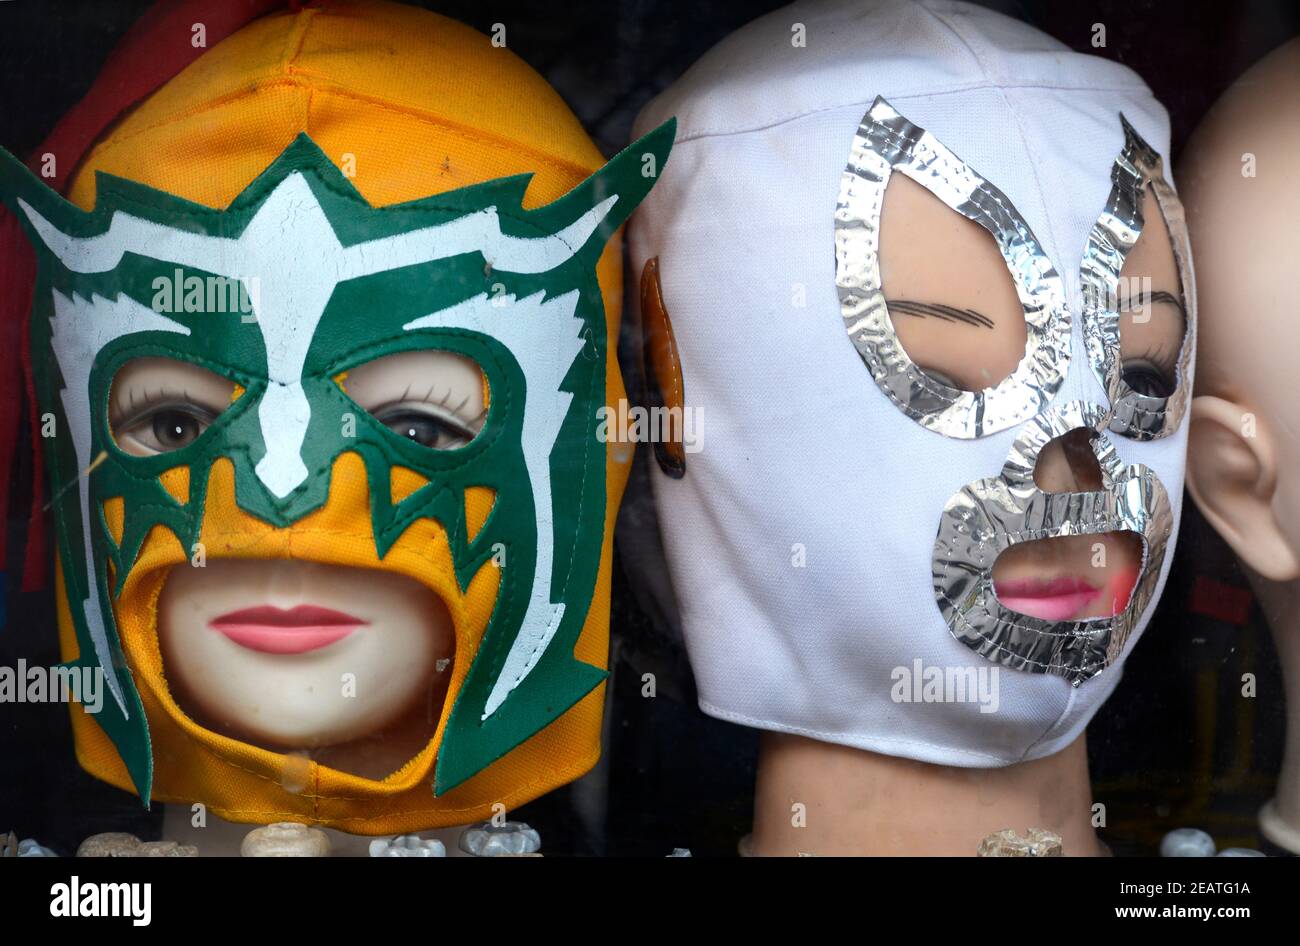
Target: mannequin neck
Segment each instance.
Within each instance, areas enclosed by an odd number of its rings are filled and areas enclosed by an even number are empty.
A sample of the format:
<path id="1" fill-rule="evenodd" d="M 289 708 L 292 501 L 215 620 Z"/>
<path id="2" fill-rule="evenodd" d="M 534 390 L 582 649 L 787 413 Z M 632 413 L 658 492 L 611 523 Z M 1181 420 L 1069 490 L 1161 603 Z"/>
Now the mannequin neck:
<path id="1" fill-rule="evenodd" d="M 756 855 L 974 855 L 983 837 L 1009 827 L 1023 835 L 1032 826 L 1060 834 L 1066 856 L 1093 856 L 1106 853 L 1091 824 L 1091 794 L 1084 736 L 1053 756 L 994 769 L 959 768 L 918 762 L 779 733 L 762 734 L 755 798 L 754 827 L 750 849 Z"/>
<path id="2" fill-rule="evenodd" d="M 1249 579 L 1271 629 L 1283 677 L 1287 719 L 1282 765 L 1274 797 L 1261 814 L 1261 829 L 1268 840 L 1289 851 L 1300 854 L 1300 580 L 1287 582 L 1273 582 L 1248 572 Z"/>

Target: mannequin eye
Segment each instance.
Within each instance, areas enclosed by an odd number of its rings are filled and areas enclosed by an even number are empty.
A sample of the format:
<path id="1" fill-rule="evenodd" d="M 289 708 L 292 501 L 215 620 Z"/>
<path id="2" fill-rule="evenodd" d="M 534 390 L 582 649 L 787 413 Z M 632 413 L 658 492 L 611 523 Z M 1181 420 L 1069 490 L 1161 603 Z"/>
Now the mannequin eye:
<path id="1" fill-rule="evenodd" d="M 1173 395 L 1176 387 L 1173 365 L 1166 366 L 1155 364 L 1145 359 L 1127 359 L 1123 360 L 1121 372 L 1123 379 L 1129 388 L 1140 395 L 1156 398 L 1167 398 Z"/>
<path id="2" fill-rule="evenodd" d="M 449 412 L 437 410 L 435 406 L 399 406 L 375 412 L 374 417 L 397 434 L 432 449 L 451 449 L 468 444 L 477 433 L 477 429 Z"/>
<path id="3" fill-rule="evenodd" d="M 462 447 L 470 443 L 483 427 L 488 411 L 488 386 L 482 369 L 473 360 L 448 351 L 423 350 L 400 353 L 379 358 L 349 370 L 340 382 L 347 394 L 372 416 L 395 434 L 431 449 L 446 450 Z"/>
<path id="4" fill-rule="evenodd" d="M 1170 398 L 1177 389 L 1177 364 L 1187 328 L 1186 308 L 1171 238 L 1158 202 L 1149 187 L 1144 193 L 1143 214 L 1145 221 L 1141 235 L 1126 257 L 1120 276 L 1116 304 L 1119 321 L 1121 375 L 1130 389 L 1140 395 L 1156 398 Z"/>
<path id="5" fill-rule="evenodd" d="M 195 365 L 171 359 L 150 357 L 133 360 L 120 369 L 113 381 L 109 406 L 109 428 L 115 442 L 123 452 L 138 456 L 148 456 L 183 449 L 197 440 L 232 401 L 234 383 Z"/>
<path id="6" fill-rule="evenodd" d="M 145 446 L 154 454 L 180 449 L 195 441 L 215 418 L 208 412 L 197 409 L 190 405 L 162 405 L 132 424 L 124 425 L 125 435 Z"/>

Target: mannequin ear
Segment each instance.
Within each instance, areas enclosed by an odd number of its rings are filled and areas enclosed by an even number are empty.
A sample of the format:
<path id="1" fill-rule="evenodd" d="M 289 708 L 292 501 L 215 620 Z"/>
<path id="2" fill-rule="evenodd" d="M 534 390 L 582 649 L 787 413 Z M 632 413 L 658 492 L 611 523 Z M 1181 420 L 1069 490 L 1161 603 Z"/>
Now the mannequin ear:
<path id="1" fill-rule="evenodd" d="M 1276 463 L 1271 439 L 1252 414 L 1239 405 L 1215 396 L 1196 396 L 1191 405 L 1186 481 L 1189 492 L 1203 515 L 1246 565 L 1263 577 L 1273 581 L 1288 581 L 1300 577 L 1300 558 L 1279 525 L 1272 506 L 1276 485 Z"/>

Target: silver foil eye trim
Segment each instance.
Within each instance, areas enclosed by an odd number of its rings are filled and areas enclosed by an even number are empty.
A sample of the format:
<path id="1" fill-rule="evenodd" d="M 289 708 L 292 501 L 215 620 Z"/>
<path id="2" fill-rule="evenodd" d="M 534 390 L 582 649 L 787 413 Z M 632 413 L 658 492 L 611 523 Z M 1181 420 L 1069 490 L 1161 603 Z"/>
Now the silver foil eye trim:
<path id="1" fill-rule="evenodd" d="M 1018 425 L 1042 410 L 1056 393 L 1066 372 L 1070 355 L 1070 326 L 1062 282 L 1043 249 L 1007 197 L 972 170 L 929 133 L 906 120 L 883 99 L 878 97 L 859 125 L 844 174 L 835 215 L 836 273 L 842 316 L 849 336 L 880 389 L 908 416 L 937 433 L 959 439 L 978 438 Z M 1026 352 L 1014 372 L 995 386 L 976 392 L 958 390 L 932 378 L 915 365 L 897 338 L 882 293 L 878 254 L 883 200 L 891 172 L 902 171 L 956 211 L 992 233 L 1014 281 L 1027 323 Z"/>
<path id="2" fill-rule="evenodd" d="M 1106 206 L 1089 235 L 1082 264 L 1083 332 L 1088 358 L 1114 409 L 1109 429 L 1139 441 L 1159 439 L 1178 430 L 1190 396 L 1190 362 L 1194 348 L 1196 304 L 1188 232 L 1181 202 L 1163 177 L 1162 160 L 1120 114 L 1126 142 L 1112 169 L 1113 187 Z M 1169 232 L 1181 285 L 1187 325 L 1176 366 L 1175 392 L 1168 397 L 1154 397 L 1137 393 L 1123 380 L 1120 353 L 1119 281 L 1124 262 L 1144 229 L 1143 198 L 1148 184 L 1153 191 Z"/>
<path id="3" fill-rule="evenodd" d="M 987 659 L 1007 668 L 1062 676 L 1076 687 L 1116 661 L 1155 591 L 1174 521 L 1165 489 L 1153 471 L 1142 465 L 1123 466 L 1104 432 L 1111 412 L 1077 400 L 1033 419 L 1015 441 L 1000 476 L 970 483 L 949 499 L 941 517 L 934 550 L 933 581 L 938 606 L 954 638 Z M 999 553 L 1018 542 L 1069 535 L 1124 531 L 1139 532 L 1146 544 L 1143 565 L 1126 609 L 1113 617 L 1059 623 L 1042 620 L 1002 607 L 993 590 L 992 568 Z M 1052 440 L 1081 426 L 1098 432 L 1091 443 L 1102 472 L 1103 490 L 1083 493 L 1043 493 L 1032 478 L 1040 452 Z"/>

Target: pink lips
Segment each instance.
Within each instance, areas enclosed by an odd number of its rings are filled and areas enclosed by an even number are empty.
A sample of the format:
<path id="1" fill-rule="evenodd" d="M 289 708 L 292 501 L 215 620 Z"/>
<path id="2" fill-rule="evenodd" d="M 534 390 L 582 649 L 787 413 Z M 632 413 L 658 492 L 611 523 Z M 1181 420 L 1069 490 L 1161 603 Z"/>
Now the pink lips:
<path id="1" fill-rule="evenodd" d="M 1052 579 L 1026 578 L 995 584 L 995 594 L 1003 606 L 1032 617 L 1054 622 L 1069 620 L 1085 610 L 1102 593 L 1100 589 L 1078 578 L 1064 577 Z"/>
<path id="2" fill-rule="evenodd" d="M 324 648 L 349 635 L 369 622 L 339 611 L 312 605 L 299 605 L 287 610 L 264 605 L 226 613 L 210 621 L 209 625 L 239 645 L 255 651 L 274 654 L 300 654 Z"/>

